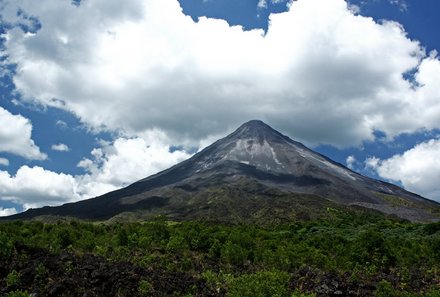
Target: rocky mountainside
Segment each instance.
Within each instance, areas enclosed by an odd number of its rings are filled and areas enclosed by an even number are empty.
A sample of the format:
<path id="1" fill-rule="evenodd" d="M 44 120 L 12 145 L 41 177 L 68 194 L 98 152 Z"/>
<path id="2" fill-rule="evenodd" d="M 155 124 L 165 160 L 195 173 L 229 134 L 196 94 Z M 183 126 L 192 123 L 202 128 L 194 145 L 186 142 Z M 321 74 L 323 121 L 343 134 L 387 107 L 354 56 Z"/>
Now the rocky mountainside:
<path id="1" fill-rule="evenodd" d="M 396 216 L 413 221 L 438 221 L 440 216 L 440 208 L 439 204 L 407 191 L 395 185 L 363 176 L 309 149 L 303 145 L 278 132 L 261 121 L 254 120 L 244 124 L 231 134 L 219 140 L 187 160 L 159 173 L 136 182 L 122 189 L 91 199 L 56 207 L 46 207 L 39 209 L 32 209 L 8 218 L 25 219 L 41 216 L 66 216 L 92 220 L 121 219 L 144 219 L 159 215 L 164 215 L 171 219 L 210 219 L 236 222 L 245 221 L 279 221 L 314 217 L 327 213 L 329 209 L 369 209 Z"/>

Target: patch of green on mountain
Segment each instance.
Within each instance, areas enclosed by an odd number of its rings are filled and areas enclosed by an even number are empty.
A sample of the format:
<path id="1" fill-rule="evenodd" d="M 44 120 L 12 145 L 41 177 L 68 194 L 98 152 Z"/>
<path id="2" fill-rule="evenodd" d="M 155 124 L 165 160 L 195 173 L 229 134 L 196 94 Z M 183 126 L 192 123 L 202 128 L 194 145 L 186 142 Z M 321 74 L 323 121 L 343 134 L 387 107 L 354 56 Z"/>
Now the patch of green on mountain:
<path id="1" fill-rule="evenodd" d="M 394 206 L 395 206 L 416 207 L 418 206 L 414 203 L 414 202 L 407 198 L 397 196 L 383 193 L 375 193 L 375 195 Z"/>
<path id="2" fill-rule="evenodd" d="M 424 209 L 431 213 L 435 215 L 439 215 L 440 217 L 440 206 L 433 204 L 430 200 L 428 204 L 428 202 L 418 201 L 418 203 L 416 203 L 412 200 L 406 197 L 404 197 L 393 195 L 382 193 L 375 193 L 376 196 L 389 203 L 390 205 L 395 206 L 402 207 L 400 206 L 416 209 Z"/>

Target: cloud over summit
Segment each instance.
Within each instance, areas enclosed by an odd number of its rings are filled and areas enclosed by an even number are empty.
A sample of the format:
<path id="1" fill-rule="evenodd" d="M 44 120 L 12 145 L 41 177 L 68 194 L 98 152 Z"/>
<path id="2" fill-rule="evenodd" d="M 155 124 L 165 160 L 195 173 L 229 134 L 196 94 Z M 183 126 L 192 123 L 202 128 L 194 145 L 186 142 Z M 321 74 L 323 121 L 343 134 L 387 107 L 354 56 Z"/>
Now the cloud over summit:
<path id="1" fill-rule="evenodd" d="M 375 130 L 384 131 L 389 137 L 423 128 L 440 128 L 439 117 L 430 117 L 426 107 L 438 109 L 438 84 L 428 78 L 440 73 L 437 56 L 427 57 L 418 42 L 410 40 L 401 26 L 393 22 L 375 23 L 373 19 L 353 14 L 344 0 L 300 0 L 292 3 L 288 12 L 272 15 L 267 35 L 261 30 L 244 31 L 240 26 L 231 27 L 223 20 L 201 18 L 196 22 L 184 15 L 177 0 L 120 1 L 84 1 L 77 7 L 66 1 L 43 0 L 44 4 L 23 1 L 20 6 L 29 14 L 37 17 L 43 27 L 35 34 L 26 34 L 18 29 L 8 31 L 6 46 L 10 61 L 19 67 L 13 81 L 25 99 L 69 110 L 91 127 L 124 131 L 133 136 L 154 128 L 160 129 L 178 142 L 202 140 L 211 134 L 222 133 L 250 118 L 262 118 L 292 136 L 310 144 L 327 143 L 339 146 L 357 145 L 363 141 L 373 139 Z M 421 84 L 415 90 L 403 75 L 410 71 L 416 71 L 415 79 Z M 421 123 L 415 119 L 427 116 L 431 120 Z M 9 8 L 12 12 L 15 2 L 7 0 Z"/>

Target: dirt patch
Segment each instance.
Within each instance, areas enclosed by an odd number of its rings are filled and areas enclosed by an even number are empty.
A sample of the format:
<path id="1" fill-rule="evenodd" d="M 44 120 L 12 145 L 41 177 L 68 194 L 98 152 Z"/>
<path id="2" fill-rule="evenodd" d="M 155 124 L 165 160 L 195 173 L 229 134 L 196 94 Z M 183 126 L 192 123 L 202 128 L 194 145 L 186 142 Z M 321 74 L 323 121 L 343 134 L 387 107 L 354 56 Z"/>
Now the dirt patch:
<path id="1" fill-rule="evenodd" d="M 58 255 L 50 253 L 41 249 L 30 248 L 16 243 L 16 253 L 11 259 L 0 264 L 0 296 L 4 296 L 8 292 L 19 289 L 24 290 L 36 296 L 79 296 L 83 297 L 102 296 L 184 296 L 190 294 L 194 296 L 222 296 L 218 292 L 212 291 L 206 284 L 204 280 L 196 278 L 189 273 L 170 271 L 154 268 L 143 268 L 130 262 L 114 262 L 98 256 L 88 254 L 80 255 L 64 252 Z M 19 282 L 11 286 L 7 286 L 6 279 L 8 272 L 15 270 L 20 274 Z"/>

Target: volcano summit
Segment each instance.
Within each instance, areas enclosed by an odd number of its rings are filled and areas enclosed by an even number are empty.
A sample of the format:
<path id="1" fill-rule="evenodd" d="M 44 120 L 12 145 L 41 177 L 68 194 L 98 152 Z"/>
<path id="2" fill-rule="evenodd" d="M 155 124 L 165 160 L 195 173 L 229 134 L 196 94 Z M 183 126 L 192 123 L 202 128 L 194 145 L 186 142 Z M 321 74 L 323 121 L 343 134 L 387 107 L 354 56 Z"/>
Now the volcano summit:
<path id="1" fill-rule="evenodd" d="M 126 187 L 95 198 L 56 207 L 47 207 L 29 210 L 8 218 L 13 219 L 25 219 L 43 216 L 65 216 L 91 220 L 122 219 L 147 219 L 162 214 L 172 220 L 199 219 L 226 221 L 230 222 L 267 221 L 273 222 L 312 218 L 326 213 L 331 209 L 368 209 L 396 216 L 413 221 L 438 221 L 440 216 L 440 204 L 409 192 L 395 185 L 363 176 L 309 149 L 303 145 L 278 132 L 261 121 L 253 120 L 242 125 L 236 131 L 214 143 L 187 160 L 159 173 L 138 181 Z"/>

